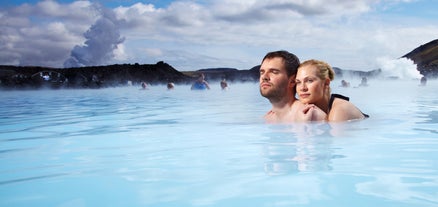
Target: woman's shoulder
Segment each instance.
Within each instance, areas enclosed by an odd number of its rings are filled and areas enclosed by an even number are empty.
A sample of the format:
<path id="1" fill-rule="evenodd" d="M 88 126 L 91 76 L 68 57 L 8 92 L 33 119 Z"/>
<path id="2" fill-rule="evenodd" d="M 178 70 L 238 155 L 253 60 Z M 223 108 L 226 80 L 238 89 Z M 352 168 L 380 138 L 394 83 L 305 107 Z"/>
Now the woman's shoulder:
<path id="1" fill-rule="evenodd" d="M 348 100 L 339 98 L 335 98 L 333 102 L 332 109 L 342 109 L 357 108 Z"/>
<path id="2" fill-rule="evenodd" d="M 331 109 L 329 113 L 329 120 L 340 121 L 344 121 L 364 118 L 362 112 L 352 103 L 347 100 L 338 98 L 336 98 L 333 102 L 332 108 Z"/>

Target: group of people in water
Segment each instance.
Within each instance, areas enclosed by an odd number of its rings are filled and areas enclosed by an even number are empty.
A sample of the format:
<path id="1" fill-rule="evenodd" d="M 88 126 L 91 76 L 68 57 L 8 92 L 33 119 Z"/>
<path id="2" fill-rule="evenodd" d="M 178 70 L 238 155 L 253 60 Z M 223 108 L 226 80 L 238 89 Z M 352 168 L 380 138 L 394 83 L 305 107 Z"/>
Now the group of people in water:
<path id="1" fill-rule="evenodd" d="M 145 82 L 141 82 L 141 87 L 143 87 L 139 90 L 148 90 L 148 84 Z M 167 85 L 167 89 L 170 90 L 174 89 L 175 86 L 173 82 L 168 82 Z"/>
<path id="2" fill-rule="evenodd" d="M 267 53 L 262 60 L 260 68 L 260 77 L 259 81 L 260 93 L 263 97 L 267 98 L 273 107 L 263 116 L 267 123 L 285 123 L 311 121 L 321 121 L 338 122 L 364 119 L 370 117 L 350 102 L 348 97 L 338 94 L 331 94 L 330 82 L 334 80 L 335 72 L 329 64 L 323 61 L 313 59 L 305 61 L 301 63 L 297 56 L 285 50 L 280 50 Z M 209 90 L 211 85 L 205 80 L 205 76 L 202 72 L 191 86 L 191 90 Z M 222 90 L 226 90 L 229 86 L 224 78 L 220 83 Z M 174 88 L 174 83 L 168 83 L 166 87 L 170 90 Z M 147 89 L 147 84 L 143 81 L 141 89 Z M 341 85 L 346 86 L 350 83 L 343 80 Z M 362 86 L 366 85 L 366 79 L 362 79 Z"/>
<path id="3" fill-rule="evenodd" d="M 192 90 L 208 90 L 210 89 L 210 85 L 209 84 L 205 79 L 205 75 L 202 73 L 198 75 L 198 79 L 192 84 L 191 89 Z M 225 77 L 220 83 L 221 89 L 223 90 L 227 90 L 228 88 L 228 82 L 227 84 Z M 167 89 L 170 90 L 174 89 L 175 88 L 175 84 L 172 82 L 168 82 L 167 85 Z M 147 90 L 147 84 L 146 82 L 142 82 L 141 85 L 141 90 Z"/>
<path id="4" fill-rule="evenodd" d="M 325 62 L 318 60 L 311 59 L 300 64 L 298 57 L 286 50 L 268 52 L 263 59 L 260 68 L 260 91 L 261 95 L 269 100 L 273 108 L 268 111 L 264 117 L 267 123 L 286 123 L 304 121 L 323 121 L 336 122 L 365 119 L 369 116 L 364 114 L 353 104 L 349 102 L 349 98 L 338 94 L 331 94 L 330 84 L 333 80 L 335 74 L 331 66 Z"/>
<path id="5" fill-rule="evenodd" d="M 357 87 L 364 87 L 368 86 L 367 79 L 366 77 L 362 77 L 361 82 Z M 350 87 L 350 83 L 345 80 L 342 80 L 341 83 L 340 87 L 342 87 L 346 88 Z"/>
<path id="6" fill-rule="evenodd" d="M 200 75 L 199 73 L 198 79 L 192 84 L 191 89 L 192 90 L 201 90 L 210 89 L 210 85 L 209 84 L 205 79 L 205 76 L 202 72 Z M 220 85 L 222 90 L 227 90 L 228 88 L 228 83 L 227 83 L 225 78 L 221 80 Z"/>
<path id="7" fill-rule="evenodd" d="M 280 50 L 267 53 L 262 60 L 260 67 L 260 76 L 259 80 L 260 94 L 264 97 L 268 99 L 272 107 L 264 116 L 266 123 L 286 123 L 310 121 L 317 121 L 340 122 L 355 120 L 360 120 L 370 117 L 364 113 L 360 109 L 350 102 L 348 97 L 338 94 L 331 94 L 331 82 L 335 77 L 335 72 L 329 64 L 323 61 L 313 59 L 302 62 L 302 64 L 297 56 L 285 50 Z M 210 89 L 210 84 L 205 80 L 205 76 L 202 72 L 191 86 L 191 90 L 206 90 Z M 367 78 L 363 77 L 358 87 L 363 87 L 368 86 Z M 228 84 L 224 78 L 220 83 L 222 90 L 227 90 Z M 350 83 L 342 79 L 340 87 L 349 87 Z M 421 80 L 421 86 L 426 85 L 427 80 L 424 76 Z M 174 83 L 168 83 L 166 87 L 170 90 L 174 88 Z M 142 88 L 147 90 L 147 84 L 142 82 Z"/>

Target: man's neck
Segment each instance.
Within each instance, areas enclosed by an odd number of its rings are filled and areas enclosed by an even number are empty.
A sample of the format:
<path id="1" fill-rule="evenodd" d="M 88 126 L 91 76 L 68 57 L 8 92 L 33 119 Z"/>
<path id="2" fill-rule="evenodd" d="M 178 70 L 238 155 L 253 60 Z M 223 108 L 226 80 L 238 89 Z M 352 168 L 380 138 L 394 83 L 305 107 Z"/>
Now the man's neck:
<path id="1" fill-rule="evenodd" d="M 268 100 L 271 102 L 272 108 L 265 116 L 265 120 L 269 122 L 274 123 L 283 122 L 290 118 L 291 108 L 293 104 L 296 100 L 295 95 L 294 97 L 295 91 L 293 90 L 289 90 L 286 93 L 276 98 L 272 98 Z"/>
<path id="2" fill-rule="evenodd" d="M 274 122 L 281 122 L 285 120 L 290 114 L 291 108 L 296 99 L 293 97 L 289 97 L 291 98 L 283 98 L 282 100 L 276 101 L 271 101 L 272 107 L 272 109 L 268 112 L 267 116 L 271 117 L 269 119 Z"/>
<path id="3" fill-rule="evenodd" d="M 284 98 L 280 100 L 276 101 L 270 101 L 272 106 L 271 112 L 272 111 L 281 111 L 285 109 L 289 109 L 292 104 L 294 103 L 295 99 L 294 97 L 290 98 Z"/>

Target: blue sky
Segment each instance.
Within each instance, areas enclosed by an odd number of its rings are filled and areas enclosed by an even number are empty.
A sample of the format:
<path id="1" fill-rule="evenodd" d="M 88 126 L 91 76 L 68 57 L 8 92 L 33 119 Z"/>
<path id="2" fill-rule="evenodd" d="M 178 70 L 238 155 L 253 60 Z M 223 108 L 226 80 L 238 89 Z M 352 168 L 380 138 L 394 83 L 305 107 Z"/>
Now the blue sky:
<path id="1" fill-rule="evenodd" d="M 64 67 L 72 64 L 85 65 L 102 65 L 120 63 L 130 63 L 151 64 L 161 61 L 167 62 L 178 70 L 195 70 L 204 68 L 225 67 L 248 69 L 260 63 L 262 57 L 269 51 L 284 49 L 296 54 L 302 61 L 309 59 L 318 59 L 326 61 L 333 66 L 345 69 L 369 71 L 374 69 L 388 67 L 398 67 L 409 62 L 397 63 L 398 58 L 421 45 L 438 38 L 438 0 L 358 0 L 354 1 L 324 0 L 305 1 L 299 0 L 248 0 L 244 1 L 222 0 L 200 0 L 196 1 L 160 0 L 138 1 L 131 0 L 85 1 L 62 0 L 58 1 L 43 1 L 8 0 L 0 2 L 0 65 L 34 65 L 48 67 Z"/>

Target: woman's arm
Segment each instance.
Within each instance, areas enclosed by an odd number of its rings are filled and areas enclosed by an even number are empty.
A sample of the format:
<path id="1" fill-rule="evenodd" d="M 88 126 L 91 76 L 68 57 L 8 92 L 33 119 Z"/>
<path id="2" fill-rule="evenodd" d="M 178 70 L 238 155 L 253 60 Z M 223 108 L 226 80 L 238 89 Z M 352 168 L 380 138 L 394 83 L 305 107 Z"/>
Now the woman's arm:
<path id="1" fill-rule="evenodd" d="M 325 121 L 327 118 L 327 114 L 322 110 L 318 107 L 313 104 L 306 104 L 302 110 L 304 119 L 306 121 Z"/>

